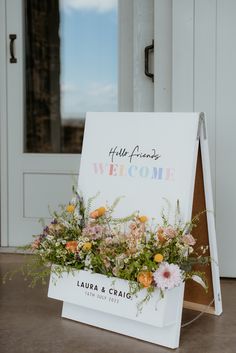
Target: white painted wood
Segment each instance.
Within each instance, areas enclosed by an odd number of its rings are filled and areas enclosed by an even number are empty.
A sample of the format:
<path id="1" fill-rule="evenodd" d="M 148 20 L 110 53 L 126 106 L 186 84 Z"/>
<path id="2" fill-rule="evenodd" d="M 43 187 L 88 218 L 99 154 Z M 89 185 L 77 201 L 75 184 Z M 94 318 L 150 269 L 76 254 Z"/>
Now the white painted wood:
<path id="1" fill-rule="evenodd" d="M 215 98 L 216 94 L 216 22 L 216 0 L 211 0 L 207 1 L 203 0 L 191 1 L 181 0 L 171 1 L 157 0 L 155 3 L 155 38 L 157 43 L 155 57 L 155 72 L 157 79 L 155 83 L 155 110 L 192 111 L 199 111 L 203 110 L 207 112 L 207 123 L 209 132 L 210 158 L 209 162 L 208 145 L 205 141 L 201 143 L 204 155 L 203 160 L 205 171 L 204 180 L 206 188 L 206 199 L 207 209 L 214 210 L 212 191 L 212 186 L 215 194 L 215 131 L 216 127 L 215 116 L 216 111 L 215 106 L 216 102 Z M 215 312 L 218 316 L 222 311 L 219 282 L 219 270 L 218 263 L 213 262 L 212 266 L 214 293 L 216 309 Z M 214 213 L 208 213 L 208 226 L 211 234 L 209 239 L 210 241 L 211 253 L 214 258 L 218 260 L 216 242 Z M 211 184 L 210 165 L 211 167 L 213 184 Z M 220 241 L 218 236 L 218 244 L 221 245 Z M 160 53 L 159 45 L 162 50 Z"/>
<path id="2" fill-rule="evenodd" d="M 195 27 L 194 31 L 195 35 L 194 62 L 194 111 L 201 111 L 205 112 L 207 119 L 206 119 L 209 135 L 209 145 L 212 176 L 213 194 L 215 198 L 215 158 L 216 149 L 215 151 L 216 136 L 215 138 L 216 130 L 216 103 L 215 99 L 216 91 L 216 0 L 199 0 L 195 2 Z"/>
<path id="3" fill-rule="evenodd" d="M 118 107 L 119 111 L 133 111 L 133 0 L 118 0 L 118 16 L 120 25 L 118 29 L 119 37 L 118 36 L 119 45 L 118 56 L 119 54 L 119 59 L 118 63 L 119 67 L 118 72 L 118 78 L 119 82 L 118 87 Z"/>
<path id="4" fill-rule="evenodd" d="M 0 205 L 1 215 L 0 219 L 1 231 L 1 235 L 0 246 L 6 246 L 8 242 L 8 237 L 7 239 L 8 231 L 8 190 L 6 186 L 8 179 L 8 173 L 7 166 L 8 168 L 7 157 L 7 114 L 6 93 L 7 81 L 6 70 L 2 69 L 6 67 L 6 13 L 5 0 L 0 0 L 0 65 L 0 128 L 0 172 L 1 176 L 0 181 L 0 187 L 1 201 Z"/>
<path id="5" fill-rule="evenodd" d="M 208 142 L 203 117 L 199 118 L 199 114 L 181 113 L 87 113 L 80 174 L 78 184 L 83 193 L 85 201 L 99 190 L 101 193 L 94 202 L 94 206 L 103 205 L 105 200 L 110 204 L 117 195 L 118 185 L 122 187 L 122 191 L 126 198 L 122 210 L 114 211 L 117 217 L 123 216 L 131 212 L 137 205 L 142 213 L 153 216 L 153 208 L 158 215 L 162 208 L 159 198 L 166 197 L 172 204 L 176 197 L 176 191 L 180 202 L 184 221 L 191 217 L 197 156 L 200 138 L 207 209 L 213 209 L 213 203 L 208 148 Z M 50 280 L 48 296 L 52 298 L 64 301 L 63 306 L 62 316 L 77 321 L 96 326 L 133 337 L 172 348 L 178 348 L 179 340 L 183 299 L 183 286 L 176 288 L 176 292 L 172 291 L 166 291 L 163 302 L 159 300 L 155 305 L 155 298 L 151 299 L 140 316 L 136 316 L 137 304 L 145 295 L 145 290 L 131 301 L 127 296 L 129 289 L 128 282 L 120 279 L 108 278 L 98 274 L 94 274 L 84 271 L 74 271 L 72 275 L 65 272 L 58 278 L 53 273 Z M 127 172 L 133 162 L 130 158 L 130 152 L 133 144 L 138 144 L 147 152 L 157 139 L 164 165 L 172 165 L 173 161 L 178 161 L 175 165 L 175 176 L 172 181 L 172 185 L 165 181 L 144 179 Z M 215 314 L 220 315 L 222 311 L 217 252 L 213 212 L 207 215 L 210 249 L 210 253 L 214 260 L 212 264 L 212 271 L 215 302 Z M 135 170 L 147 166 L 159 165 L 159 161 L 135 160 Z M 110 300 L 114 295 L 114 289 L 126 294 L 115 304 Z M 124 149 L 127 154 L 109 156 L 113 146 Z M 157 308 L 158 316 L 153 315 L 153 307 Z M 168 139 L 163 138 L 163 132 L 168 131 Z M 100 163 L 99 172 L 98 167 L 94 167 L 94 163 Z M 118 167 L 122 162 L 122 174 Z M 132 189 L 135 189 L 135 197 Z"/>
<path id="6" fill-rule="evenodd" d="M 24 208 L 28 209 L 37 207 L 36 203 L 45 204 L 45 209 L 51 201 L 45 193 L 48 185 L 41 183 L 40 189 L 38 183 L 34 185 L 34 188 L 39 190 L 38 196 L 39 200 L 24 194 L 24 173 L 37 173 L 42 174 L 46 173 L 69 174 L 78 174 L 79 162 L 81 158 L 77 155 L 63 155 L 23 154 L 23 143 L 24 129 L 23 125 L 24 119 L 24 84 L 23 80 L 24 74 L 24 62 L 23 15 L 23 2 L 16 0 L 8 0 L 6 6 L 7 29 L 6 33 L 8 38 L 9 33 L 17 33 L 17 39 L 15 43 L 15 47 L 17 59 L 17 64 L 9 64 L 9 53 L 7 52 L 7 115 L 7 119 L 8 179 L 3 186 L 8 189 L 8 220 L 9 224 L 8 233 L 8 242 L 3 245 L 16 246 L 23 245 L 31 241 L 32 235 L 40 231 L 40 226 L 36 218 L 28 217 L 24 214 Z M 62 194 L 61 203 L 67 202 L 71 196 L 71 192 L 66 197 L 65 193 L 61 193 L 61 184 L 55 177 L 54 192 L 59 195 Z"/>
<path id="7" fill-rule="evenodd" d="M 155 57 L 155 70 L 157 78 L 155 85 L 155 111 L 205 111 L 207 118 L 207 122 L 209 133 L 210 154 L 214 194 L 215 196 L 215 109 L 216 77 L 215 73 L 216 67 L 216 61 L 215 57 L 216 49 L 216 0 L 201 0 L 193 1 L 181 0 L 173 1 L 157 0 L 155 3 L 155 37 L 157 43 Z"/>
<path id="8" fill-rule="evenodd" d="M 22 23 L 17 17 L 18 11 L 22 16 L 22 2 L 20 1 L 16 3 L 14 0 L 6 1 L 7 39 L 10 33 L 14 33 L 18 36 L 15 42 L 15 54 L 17 58 L 17 64 L 9 64 L 9 50 L 7 50 L 7 64 L 6 68 L 7 72 L 7 122 L 8 120 L 7 132 L 8 146 L 7 144 L 8 154 L 8 223 L 8 245 L 24 245 L 18 241 L 14 244 L 10 235 L 14 235 L 23 233 L 26 229 L 22 230 L 19 226 L 21 215 L 23 201 L 22 194 L 22 176 L 20 172 L 21 168 L 21 162 L 20 158 L 23 146 L 23 123 L 21 122 L 23 114 L 23 83 L 21 78 L 23 69 L 22 54 Z M 9 16 L 13 14 L 11 18 Z M 10 155 L 13 158 L 9 158 Z"/>
<path id="9" fill-rule="evenodd" d="M 167 199 L 172 206 L 172 212 L 169 217 L 172 224 L 175 214 L 175 206 L 178 199 L 180 203 L 183 221 L 191 220 L 195 174 L 198 146 L 197 135 L 199 115 L 191 113 L 87 113 L 80 172 L 78 184 L 86 203 L 91 196 L 101 192 L 94 201 L 94 208 L 107 203 L 112 204 L 116 198 L 124 195 L 125 199 L 117 205 L 115 215 L 122 218 L 137 210 L 151 218 L 157 218 L 165 204 L 163 198 Z M 152 154 L 153 149 L 161 157 L 156 160 L 152 158 L 143 158 L 133 157 L 131 161 L 129 157 L 136 146 L 139 146 L 139 153 L 146 154 Z M 122 147 L 126 149 L 126 157 L 115 156 L 113 160 L 110 151 L 115 149 L 118 153 Z"/>
<path id="10" fill-rule="evenodd" d="M 154 27 L 155 47 L 154 62 L 155 79 L 154 84 L 154 111 L 165 112 L 172 111 L 172 0 L 154 0 L 154 12 L 155 16 Z"/>
<path id="11" fill-rule="evenodd" d="M 150 45 L 154 36 L 154 21 L 153 16 L 154 0 L 120 0 L 118 3 L 120 28 L 119 26 L 119 103 L 118 101 L 119 111 L 154 111 L 154 86 L 152 81 L 144 75 L 144 48 L 148 45 Z M 152 60 L 153 54 L 150 54 L 150 67 L 152 70 Z"/>
<path id="12" fill-rule="evenodd" d="M 220 272 L 222 276 L 236 277 L 236 266 L 234 254 L 234 249 L 236 245 L 236 239 L 233 231 L 227 232 L 229 225 L 234 229 L 233 221 L 236 208 L 235 199 L 236 199 L 234 183 L 236 170 L 234 154 L 230 152 L 234 143 L 234 128 L 235 124 L 234 113 L 235 91 L 234 86 L 236 74 L 235 64 L 236 50 L 233 44 L 236 32 L 236 24 L 234 19 L 236 2 L 232 0 L 200 0 L 194 1 L 178 0 L 173 2 L 173 68 L 172 107 L 173 111 L 202 111 L 206 112 L 209 135 L 210 160 L 212 173 L 213 197 L 215 201 L 216 219 L 216 229 L 219 251 Z"/>
<path id="13" fill-rule="evenodd" d="M 172 54 L 173 55 L 172 60 L 173 69 L 172 74 L 172 111 L 194 111 L 194 96 L 193 92 L 194 82 L 194 73 L 193 69 L 194 65 L 194 0 L 178 0 L 172 2 L 173 10 L 172 16 L 173 16 L 172 36 L 173 40 L 172 45 L 173 45 Z"/>
<path id="14" fill-rule="evenodd" d="M 204 187 L 207 212 L 208 231 L 210 254 L 213 260 L 211 265 L 215 304 L 215 314 L 220 315 L 222 311 L 217 248 L 216 240 L 214 210 L 211 179 L 207 133 L 206 129 L 202 129 L 203 123 L 199 126 L 199 113 L 88 113 L 86 117 L 86 125 L 78 186 L 79 190 L 83 190 L 83 196 L 86 204 L 89 198 L 100 192 L 93 203 L 94 209 L 107 203 L 112 204 L 117 197 L 124 195 L 126 197 L 116 206 L 115 217 L 124 217 L 136 210 L 150 218 L 157 218 L 164 206 L 163 199 L 167 199 L 172 207 L 169 216 L 169 221 L 172 225 L 175 215 L 175 206 L 179 199 L 182 218 L 184 222 L 191 220 L 196 170 L 196 166 L 199 144 L 198 133 L 201 132 L 201 148 L 204 178 Z M 136 145 L 140 146 L 139 152 L 146 153 L 154 149 L 161 155 L 160 159 L 154 160 L 143 158 L 135 158 L 130 161 L 130 155 Z M 160 178 L 155 177 L 158 173 L 153 173 L 153 169 L 170 167 L 174 175 L 171 181 L 165 177 L 165 168 Z M 116 147 L 117 154 L 112 157 L 110 153 Z M 121 148 L 126 154 L 118 155 Z M 201 121 L 204 120 L 201 113 Z"/>
<path id="15" fill-rule="evenodd" d="M 45 202 L 45 200 L 50 200 L 50 210 L 57 210 L 59 205 L 61 204 L 61 200 L 68 200 L 68 195 L 72 194 L 71 191 L 71 185 L 76 185 L 77 175 L 66 174 L 58 173 L 42 173 L 36 171 L 32 173 L 25 172 L 23 175 L 23 197 L 24 201 L 23 210 L 23 215 L 25 219 L 34 218 L 38 219 L 42 217 L 47 218 L 48 216 L 48 206 Z M 37 202 L 32 202 L 32 200 L 37 200 Z"/>
<path id="16" fill-rule="evenodd" d="M 235 143 L 235 137 L 236 125 L 235 112 L 236 92 L 235 88 L 236 76 L 236 49 L 235 45 L 236 29 L 236 23 L 235 19 L 236 11 L 236 2 L 233 0 L 217 0 L 217 40 L 216 63 L 217 67 L 216 74 L 217 83 L 216 94 L 216 187 L 216 224 L 219 246 L 219 258 L 221 273 L 222 276 L 236 277 L 236 259 L 235 255 L 236 241 L 235 231 L 236 227 L 236 221 L 235 217 L 236 209 L 236 190 L 235 186 L 236 174 Z"/>
<path id="17" fill-rule="evenodd" d="M 217 246 L 217 242 L 215 224 L 215 218 L 213 197 L 212 186 L 211 172 L 210 163 L 210 157 L 209 153 L 208 138 L 206 122 L 204 116 L 204 120 L 201 125 L 200 138 L 200 143 L 202 163 L 205 198 L 207 212 L 207 216 L 208 234 L 210 255 L 212 259 L 211 264 L 212 278 L 214 297 L 214 309 L 216 315 L 220 315 L 222 312 L 222 303 L 220 283 L 219 276 L 220 276 L 219 269 L 218 253 Z"/>
<path id="18" fill-rule="evenodd" d="M 51 200 L 46 196 L 47 184 L 34 185 L 30 183 L 24 195 L 24 175 L 31 174 L 48 175 L 57 174 L 62 177 L 55 178 L 54 189 L 54 194 L 61 195 L 60 203 L 67 202 L 72 193 L 62 193 L 62 187 L 61 182 L 56 182 L 66 175 L 69 181 L 70 175 L 78 174 L 80 155 L 32 154 L 23 154 L 23 142 L 24 130 L 23 126 L 24 116 L 24 49 L 23 26 L 23 0 L 1 0 L 0 27 L 1 50 L 0 57 L 2 67 L 7 69 L 1 71 L 1 104 L 0 108 L 1 112 L 1 188 L 2 246 L 14 246 L 23 245 L 31 240 L 31 235 L 39 231 L 40 227 L 35 217 L 25 217 L 25 215 L 38 215 L 39 209 L 43 210 L 41 217 L 46 215 L 45 211 L 48 205 L 56 201 L 57 196 Z M 119 106 L 121 110 L 133 110 L 133 90 L 134 84 L 133 77 L 134 73 L 133 62 L 134 39 L 135 35 L 133 23 L 134 9 L 138 6 L 133 4 L 133 0 L 125 1 L 120 0 L 119 5 L 119 16 L 121 23 L 119 41 L 119 48 L 122 53 L 119 58 L 120 73 L 119 78 L 119 91 L 120 101 Z M 17 33 L 17 39 L 15 43 L 17 60 L 17 64 L 10 64 L 6 62 L 9 58 L 6 45 L 8 42 L 7 37 L 10 33 Z M 154 0 L 148 0 L 146 11 L 143 2 L 138 3 L 146 13 L 145 20 L 140 25 L 143 40 L 148 38 L 146 33 L 150 33 L 150 26 L 146 32 L 145 27 L 151 23 L 147 18 L 147 14 L 151 12 L 150 5 Z M 143 89 L 143 99 L 140 108 L 148 109 L 144 101 L 150 102 L 149 90 L 145 88 L 151 83 L 145 78 Z M 137 80 L 141 88 L 144 66 L 141 73 L 135 70 L 135 74 L 140 76 Z M 31 200 L 29 188 L 34 191 Z M 64 189 L 69 190 L 69 184 Z M 5 32 L 5 19 L 7 27 Z M 35 199 L 33 195 L 39 197 Z"/>
<path id="19" fill-rule="evenodd" d="M 130 299 L 114 295 L 115 291 L 125 293 L 129 293 L 129 282 L 116 278 L 109 278 L 103 275 L 90 273 L 87 271 L 74 271 L 73 274 L 62 273 L 62 277 L 58 278 L 51 274 L 48 297 L 64 301 L 63 305 L 62 316 L 67 318 L 112 331 L 120 333 L 143 340 L 173 348 L 177 348 L 179 344 L 180 326 L 182 311 L 182 307 L 184 288 L 184 284 L 171 290 L 165 292 L 164 298 L 160 300 L 160 293 L 156 289 L 150 301 L 144 304 L 141 313 L 137 314 L 137 306 L 146 294 L 146 289 L 139 292 L 136 296 L 130 297 Z M 81 287 L 82 282 L 93 286 L 96 290 Z"/>
<path id="20" fill-rule="evenodd" d="M 153 36 L 154 32 L 154 10 L 153 12 L 154 4 L 154 0 L 148 0 L 144 1 L 142 0 L 134 0 L 133 5 L 134 16 L 133 27 L 134 34 L 133 47 L 133 111 L 141 112 L 150 111 L 154 111 L 154 85 L 151 79 L 145 76 L 144 69 L 144 48 L 152 43 Z M 154 53 L 149 53 L 149 71 L 154 73 L 153 61 L 153 57 Z"/>
<path id="21" fill-rule="evenodd" d="M 113 277 L 108 277 L 100 274 L 82 270 L 79 271 L 75 270 L 69 273 L 65 271 L 61 273 L 60 277 L 54 273 L 51 274 L 48 292 L 49 297 L 72 304 L 103 312 L 153 326 L 157 328 L 167 326 L 177 322 L 179 318 L 177 306 L 177 301 L 182 301 L 182 297 L 184 282 L 179 286 L 165 292 L 163 299 L 159 288 L 155 289 L 152 296 L 148 302 L 143 304 L 141 313 L 138 309 L 138 306 L 148 295 L 147 289 L 143 289 L 133 296 L 129 293 L 130 289 L 129 281 Z"/>
<path id="22" fill-rule="evenodd" d="M 158 329 L 149 325 L 142 324 L 134 321 L 125 319 L 121 317 L 114 317 L 108 314 L 88 309 L 81 306 L 78 306 L 64 302 L 63 304 L 62 317 L 68 318 L 77 321 L 104 329 L 109 329 L 109 331 L 113 331 L 121 334 L 139 339 L 145 341 L 171 348 L 173 349 L 179 347 L 179 341 L 180 323 L 161 328 Z M 182 308 L 182 300 L 177 303 L 177 308 L 179 311 L 179 315 L 181 318 Z"/>

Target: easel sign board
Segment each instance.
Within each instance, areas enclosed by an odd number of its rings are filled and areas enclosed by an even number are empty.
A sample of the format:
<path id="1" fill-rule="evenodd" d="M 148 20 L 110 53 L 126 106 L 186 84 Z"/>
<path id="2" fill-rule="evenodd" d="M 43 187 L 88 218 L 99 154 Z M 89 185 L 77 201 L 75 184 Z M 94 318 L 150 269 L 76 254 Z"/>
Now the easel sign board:
<path id="1" fill-rule="evenodd" d="M 191 219 L 191 208 L 193 196 L 195 168 L 198 145 L 197 135 L 199 118 L 197 114 L 191 116 L 186 114 L 182 115 L 143 113 L 87 113 L 79 179 L 79 188 L 82 192 L 85 200 L 100 191 L 100 195 L 95 199 L 94 207 L 107 203 L 112 203 L 118 196 L 124 196 L 116 209 L 116 215 L 119 217 L 126 216 L 136 210 L 150 218 L 158 218 L 165 203 L 163 197 L 173 206 L 173 214 L 177 200 L 179 200 L 184 220 Z"/>
<path id="2" fill-rule="evenodd" d="M 203 116 L 197 113 L 87 113 L 86 120 L 78 188 L 86 200 L 100 192 L 93 204 L 94 208 L 99 207 L 107 203 L 111 205 L 117 197 L 123 196 L 115 211 L 115 216 L 122 217 L 137 211 L 161 222 L 161 212 L 167 199 L 173 210 L 168 217 L 173 224 L 176 203 L 179 199 L 183 222 L 191 219 L 193 213 L 213 208 L 207 139 Z M 129 319 L 110 314 L 76 305 L 71 301 L 64 300 L 62 316 L 82 322 L 176 349 L 179 344 L 183 298 L 183 292 L 178 298 L 176 305 L 180 307 L 176 321 L 167 326 L 155 327 Z M 204 291 L 190 283 L 186 287 L 185 295 L 186 305 L 193 309 L 201 310 L 203 306 L 212 302 L 209 312 L 220 314 L 222 310 L 219 280 L 219 273 L 217 265 L 217 253 L 213 213 L 207 213 L 204 219 L 201 236 L 201 243 L 209 244 L 210 255 L 214 259 L 207 274 L 209 285 L 209 293 L 207 297 Z M 61 299 L 55 295 L 54 298 Z"/>

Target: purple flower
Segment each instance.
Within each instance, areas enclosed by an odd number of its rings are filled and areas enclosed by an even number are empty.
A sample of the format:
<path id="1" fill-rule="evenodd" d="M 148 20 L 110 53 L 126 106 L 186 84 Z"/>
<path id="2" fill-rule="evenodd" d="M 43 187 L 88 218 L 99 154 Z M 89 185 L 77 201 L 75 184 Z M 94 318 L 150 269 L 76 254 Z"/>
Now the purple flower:
<path id="1" fill-rule="evenodd" d="M 49 227 L 47 225 L 43 230 L 43 232 L 48 233 L 49 231 Z"/>
<path id="2" fill-rule="evenodd" d="M 83 236 L 85 236 L 89 237 L 89 238 L 94 240 L 101 239 L 105 233 L 106 232 L 106 228 L 100 225 L 91 226 L 89 225 L 83 229 Z"/>
<path id="3" fill-rule="evenodd" d="M 76 259 L 78 262 L 81 261 L 81 258 L 78 252 L 76 252 L 76 256 L 75 254 Z"/>
<path id="4" fill-rule="evenodd" d="M 44 239 L 47 235 L 48 234 L 43 234 L 45 233 L 39 235 L 39 237 L 40 241 Z"/>

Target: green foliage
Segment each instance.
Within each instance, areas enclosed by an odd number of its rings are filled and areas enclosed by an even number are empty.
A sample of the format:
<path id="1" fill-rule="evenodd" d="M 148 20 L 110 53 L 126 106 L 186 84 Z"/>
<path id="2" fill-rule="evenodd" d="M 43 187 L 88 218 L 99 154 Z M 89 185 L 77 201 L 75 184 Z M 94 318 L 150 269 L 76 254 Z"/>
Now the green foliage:
<path id="1" fill-rule="evenodd" d="M 101 213 L 96 212 L 91 215 L 91 211 L 93 203 L 98 194 L 88 199 L 86 207 L 82 196 L 74 189 L 74 197 L 68 205 L 60 205 L 57 211 L 51 211 L 52 221 L 46 227 L 43 222 L 43 230 L 27 248 L 32 250 L 33 256 L 29 257 L 29 261 L 19 269 L 25 280 L 31 279 L 30 285 L 34 286 L 39 280 L 43 285 L 52 270 L 59 277 L 63 271 L 71 272 L 82 269 L 109 276 L 117 277 L 129 281 L 131 293 L 135 295 L 142 288 L 147 288 L 147 295 L 140 304 L 140 311 L 143 304 L 149 300 L 156 286 L 154 274 L 159 271 L 162 263 L 177 265 L 181 272 L 182 280 L 188 279 L 195 275 L 199 276 L 205 282 L 204 271 L 195 271 L 195 265 L 206 266 L 211 260 L 206 254 L 206 247 L 198 245 L 198 248 L 194 247 L 195 240 L 190 233 L 195 226 L 201 214 L 196 216 L 192 221 L 182 224 L 179 201 L 177 201 L 175 214 L 174 225 L 170 225 L 169 216 L 171 208 L 170 203 L 166 200 L 168 210 L 167 214 L 163 209 L 161 213 L 162 224 L 155 224 L 153 219 L 151 225 L 146 221 L 146 217 L 140 217 L 138 211 L 124 218 L 119 218 L 112 216 L 122 197 L 117 198 L 110 207 L 106 205 L 100 208 Z M 4 281 L 8 278 L 12 278 L 17 270 L 5 276 Z M 152 278 L 150 282 L 145 282 L 148 277 Z M 163 295 L 163 290 L 160 286 L 160 294 Z M 54 264 L 58 266 L 50 267 Z M 159 256 L 160 260 L 156 260 Z"/>

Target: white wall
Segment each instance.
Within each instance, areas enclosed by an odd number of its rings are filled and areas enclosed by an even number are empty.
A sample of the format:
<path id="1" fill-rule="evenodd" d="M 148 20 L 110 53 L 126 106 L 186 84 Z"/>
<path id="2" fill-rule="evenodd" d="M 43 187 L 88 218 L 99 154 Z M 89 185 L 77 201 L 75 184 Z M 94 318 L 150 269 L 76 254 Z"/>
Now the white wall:
<path id="1" fill-rule="evenodd" d="M 234 153 L 235 146 L 236 116 L 235 112 L 236 92 L 235 88 L 236 76 L 236 47 L 235 43 L 236 33 L 236 0 L 175 0 L 173 4 L 173 53 L 172 62 L 173 66 L 172 87 L 172 111 L 202 111 L 206 113 L 207 121 L 211 162 L 212 181 L 215 203 L 216 226 L 219 256 L 220 272 L 222 276 L 236 277 L 236 262 L 235 258 L 236 238 L 236 220 L 235 216 L 236 210 L 236 190 L 235 186 L 236 174 L 236 159 Z"/>

